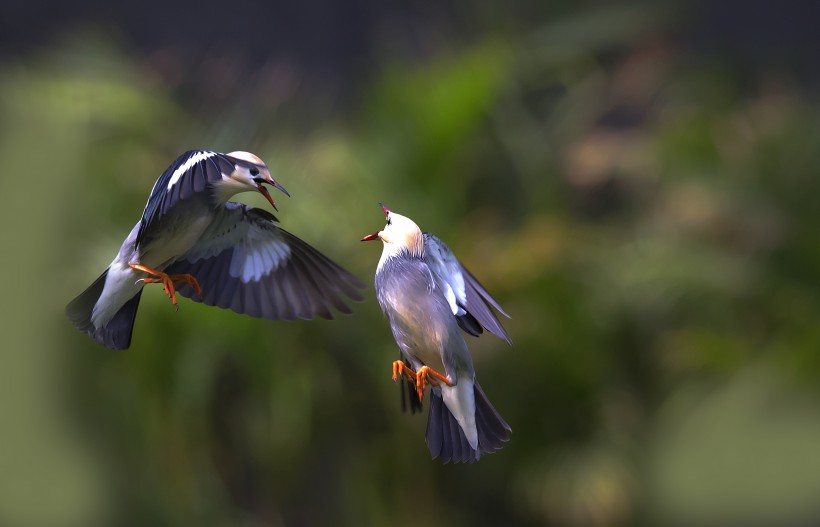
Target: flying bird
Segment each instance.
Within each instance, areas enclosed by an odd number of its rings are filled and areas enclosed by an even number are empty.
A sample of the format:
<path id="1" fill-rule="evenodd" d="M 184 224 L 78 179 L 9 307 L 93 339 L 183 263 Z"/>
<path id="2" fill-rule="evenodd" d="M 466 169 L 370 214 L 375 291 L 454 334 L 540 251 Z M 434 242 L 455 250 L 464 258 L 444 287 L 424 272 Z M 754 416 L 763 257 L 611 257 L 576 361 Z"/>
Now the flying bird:
<path id="1" fill-rule="evenodd" d="M 342 296 L 358 301 L 364 300 L 357 290 L 365 287 L 361 281 L 308 244 L 275 224 L 277 218 L 267 211 L 228 200 L 238 193 L 252 191 L 260 192 L 277 211 L 276 203 L 264 185 L 269 185 L 289 196 L 288 192 L 273 178 L 264 162 L 254 154 L 238 151 L 227 154 L 204 150 L 192 150 L 181 155 L 170 165 L 154 184 L 141 218 L 128 235 L 108 268 L 82 293 L 67 305 L 66 314 L 75 327 L 111 349 L 126 349 L 130 345 L 137 308 L 145 284 L 159 283 L 178 310 L 177 293 L 196 301 L 256 317 L 274 320 L 312 319 L 317 316 L 332 319 L 331 306 L 344 314 L 351 312 Z"/>
<path id="2" fill-rule="evenodd" d="M 411 404 L 418 410 L 427 384 L 431 386 L 431 398 L 425 441 L 433 458 L 443 461 L 473 463 L 483 454 L 498 451 L 510 437 L 511 429 L 489 401 L 477 381 L 470 353 L 460 328 L 476 337 L 486 329 L 509 343 L 510 339 L 492 309 L 508 317 L 497 303 L 440 239 L 429 233 L 423 233 L 411 219 L 391 211 L 380 203 L 388 222 L 382 230 L 364 237 L 362 241 L 382 239 L 383 251 L 376 270 L 375 283 L 378 301 L 390 324 L 402 358 L 393 363 L 393 380 L 407 379 L 415 388 L 417 399 L 411 398 Z"/>

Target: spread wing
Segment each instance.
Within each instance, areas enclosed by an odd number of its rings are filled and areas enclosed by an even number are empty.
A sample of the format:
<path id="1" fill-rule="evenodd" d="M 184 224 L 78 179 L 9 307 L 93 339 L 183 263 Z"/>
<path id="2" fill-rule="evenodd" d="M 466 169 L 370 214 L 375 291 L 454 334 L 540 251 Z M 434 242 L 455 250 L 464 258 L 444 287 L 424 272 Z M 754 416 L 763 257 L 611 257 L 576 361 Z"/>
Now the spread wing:
<path id="1" fill-rule="evenodd" d="M 447 298 L 461 328 L 472 335 L 477 336 L 487 330 L 511 344 L 511 340 L 495 314 L 493 308 L 506 317 L 511 318 L 507 314 L 478 281 L 460 262 L 446 244 L 433 234 L 424 232 L 425 260 L 432 271 L 444 286 Z"/>
<path id="2" fill-rule="evenodd" d="M 169 274 L 192 274 L 203 289 L 202 297 L 198 295 L 186 284 L 178 289 L 181 294 L 196 301 L 256 317 L 277 320 L 312 319 L 317 315 L 327 319 L 332 319 L 331 306 L 343 313 L 351 313 L 342 296 L 358 301 L 364 300 L 357 290 L 365 287 L 361 281 L 302 240 L 275 225 L 275 217 L 264 210 L 233 202 L 228 202 L 194 247 L 165 270 Z"/>
<path id="3" fill-rule="evenodd" d="M 142 240 L 146 229 L 181 200 L 184 200 L 197 193 L 204 191 L 207 185 L 221 179 L 223 171 L 230 174 L 234 169 L 234 161 L 226 155 L 211 151 L 201 150 L 191 150 L 178 157 L 157 180 L 150 194 L 141 219 L 136 241 L 137 245 Z"/>

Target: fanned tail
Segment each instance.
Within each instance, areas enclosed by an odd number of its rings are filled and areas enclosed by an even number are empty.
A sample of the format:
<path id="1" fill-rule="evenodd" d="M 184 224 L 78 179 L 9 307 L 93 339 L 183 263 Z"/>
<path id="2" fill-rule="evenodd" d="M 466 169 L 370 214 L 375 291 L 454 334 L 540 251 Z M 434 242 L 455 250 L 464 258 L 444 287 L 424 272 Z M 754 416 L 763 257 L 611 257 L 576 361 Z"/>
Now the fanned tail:
<path id="1" fill-rule="evenodd" d="M 433 459 L 437 458 L 443 463 L 472 463 L 478 460 L 482 454 L 488 454 L 499 450 L 510 437 L 511 428 L 498 413 L 489 401 L 477 381 L 474 385 L 475 421 L 478 438 L 477 448 L 472 448 L 464 432 L 455 417 L 446 406 L 439 390 L 432 390 L 431 394 L 426 436 L 427 444 Z"/>
<path id="2" fill-rule="evenodd" d="M 94 308 L 103 291 L 108 273 L 107 268 L 90 286 L 67 305 L 65 311 L 67 317 L 76 328 L 92 337 L 95 341 L 111 349 L 127 349 L 130 345 L 135 318 L 141 295 L 142 289 L 123 306 L 105 326 L 96 327 L 91 319 Z"/>

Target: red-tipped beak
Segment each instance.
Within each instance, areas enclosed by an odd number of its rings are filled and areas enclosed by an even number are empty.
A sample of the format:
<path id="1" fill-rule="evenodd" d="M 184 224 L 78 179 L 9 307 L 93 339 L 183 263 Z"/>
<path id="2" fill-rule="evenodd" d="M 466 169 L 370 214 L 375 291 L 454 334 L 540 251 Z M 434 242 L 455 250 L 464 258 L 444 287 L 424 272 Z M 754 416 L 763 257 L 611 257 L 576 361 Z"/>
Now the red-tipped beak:
<path id="1" fill-rule="evenodd" d="M 368 235 L 362 238 L 361 241 L 370 241 L 375 240 L 379 238 L 379 232 L 377 232 L 370 235 Z M 387 217 L 390 213 L 390 211 L 383 203 L 379 202 L 380 207 L 381 207 Z"/>
<path id="2" fill-rule="evenodd" d="M 276 211 L 278 211 L 278 209 L 275 202 L 268 191 L 266 187 L 262 186 L 262 184 L 258 184 L 257 187 L 258 191 L 265 197 Z"/>
<path id="3" fill-rule="evenodd" d="M 278 209 L 275 202 L 269 193 L 266 187 L 263 186 L 264 182 L 271 185 L 279 190 L 287 196 L 290 197 L 290 196 L 286 189 L 277 182 L 271 178 L 271 179 L 262 181 L 257 184 L 257 188 L 260 193 L 266 198 L 275 210 L 278 211 Z"/>

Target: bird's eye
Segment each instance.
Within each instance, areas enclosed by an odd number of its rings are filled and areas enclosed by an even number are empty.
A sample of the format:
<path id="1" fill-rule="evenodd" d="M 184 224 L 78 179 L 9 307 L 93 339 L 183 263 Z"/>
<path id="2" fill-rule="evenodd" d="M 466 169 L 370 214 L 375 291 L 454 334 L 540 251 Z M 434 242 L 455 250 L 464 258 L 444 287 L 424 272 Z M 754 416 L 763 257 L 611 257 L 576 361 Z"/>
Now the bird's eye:
<path id="1" fill-rule="evenodd" d="M 387 220 L 387 224 L 388 226 L 392 224 L 392 221 L 389 217 Z"/>
<path id="2" fill-rule="evenodd" d="M 259 174 L 259 169 L 256 167 L 252 167 L 250 170 L 250 174 L 253 176 L 255 176 Z"/>

